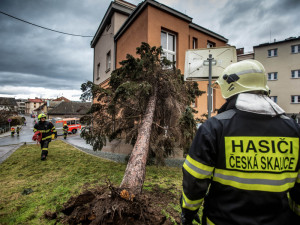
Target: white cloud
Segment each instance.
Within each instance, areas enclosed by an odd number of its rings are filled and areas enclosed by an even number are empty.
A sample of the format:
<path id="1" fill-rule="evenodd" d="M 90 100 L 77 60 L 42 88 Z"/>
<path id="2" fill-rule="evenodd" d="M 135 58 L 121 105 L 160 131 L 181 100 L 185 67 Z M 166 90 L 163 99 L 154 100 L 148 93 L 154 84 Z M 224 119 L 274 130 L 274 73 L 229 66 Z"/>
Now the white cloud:
<path id="1" fill-rule="evenodd" d="M 4 94 L 0 94 L 1 97 L 13 97 L 17 99 L 22 98 L 26 98 L 24 99 L 37 97 L 40 98 L 55 98 L 63 96 L 70 100 L 75 101 L 80 101 L 80 97 L 82 93 L 81 90 L 66 90 L 60 89 L 62 90 L 57 90 L 41 87 L 31 87 L 21 86 L 17 87 L 8 85 L 2 87 L 2 93 L 6 93 Z"/>

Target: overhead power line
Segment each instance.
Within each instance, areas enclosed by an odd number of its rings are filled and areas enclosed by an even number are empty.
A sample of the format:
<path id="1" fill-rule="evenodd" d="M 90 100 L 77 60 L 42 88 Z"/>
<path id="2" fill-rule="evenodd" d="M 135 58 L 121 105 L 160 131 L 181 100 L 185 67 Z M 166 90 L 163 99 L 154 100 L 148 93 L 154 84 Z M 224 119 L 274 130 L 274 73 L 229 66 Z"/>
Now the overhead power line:
<path id="1" fill-rule="evenodd" d="M 55 30 L 48 28 L 35 24 L 32 23 L 19 18 L 15 17 L 4 12 L 0 11 L 0 13 L 4 14 L 5 15 L 15 19 L 31 25 L 44 29 L 54 32 L 60 33 L 62 34 L 74 36 L 85 37 L 94 37 L 92 36 L 80 35 L 68 33 L 60 31 Z"/>

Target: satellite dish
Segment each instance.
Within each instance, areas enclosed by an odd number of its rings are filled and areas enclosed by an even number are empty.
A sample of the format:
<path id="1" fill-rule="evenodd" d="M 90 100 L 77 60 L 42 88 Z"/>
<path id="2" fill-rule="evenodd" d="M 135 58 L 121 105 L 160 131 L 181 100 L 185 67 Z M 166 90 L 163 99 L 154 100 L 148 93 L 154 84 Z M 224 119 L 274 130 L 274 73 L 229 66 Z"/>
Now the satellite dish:
<path id="1" fill-rule="evenodd" d="M 236 48 L 233 46 L 228 46 L 224 47 L 209 48 L 201 49 L 195 49 L 186 51 L 185 62 L 184 81 L 195 81 L 208 80 L 209 76 L 209 69 L 208 62 L 209 54 L 211 54 L 213 59 L 212 64 L 212 78 L 218 78 L 225 68 L 231 64 L 237 62 Z"/>

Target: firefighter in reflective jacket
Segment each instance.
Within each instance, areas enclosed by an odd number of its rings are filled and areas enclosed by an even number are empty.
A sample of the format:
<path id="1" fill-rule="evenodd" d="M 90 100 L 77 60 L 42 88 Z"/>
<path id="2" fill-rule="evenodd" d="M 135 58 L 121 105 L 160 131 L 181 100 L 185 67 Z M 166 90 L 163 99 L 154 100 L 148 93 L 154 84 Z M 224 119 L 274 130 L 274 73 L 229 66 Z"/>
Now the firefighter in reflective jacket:
<path id="1" fill-rule="evenodd" d="M 44 114 L 39 114 L 38 117 L 39 122 L 35 124 L 33 131 L 35 132 L 39 131 L 42 135 L 42 138 L 40 143 L 42 152 L 41 155 L 41 160 L 45 160 L 48 154 L 48 148 L 50 141 L 51 143 L 52 136 L 53 134 L 56 139 L 57 135 L 57 132 L 54 126 L 51 122 L 47 121 L 46 120 L 46 115 Z"/>
<path id="2" fill-rule="evenodd" d="M 17 134 L 18 137 L 21 129 L 21 128 L 18 126 L 16 130 Z"/>
<path id="3" fill-rule="evenodd" d="M 15 128 L 13 126 L 11 129 L 11 136 L 14 136 L 15 132 Z"/>
<path id="4" fill-rule="evenodd" d="M 64 139 L 66 139 L 67 138 L 68 130 L 69 129 L 66 123 L 63 127 Z"/>
<path id="5" fill-rule="evenodd" d="M 229 65 L 215 83 L 214 87 L 219 86 L 223 97 L 226 99 L 226 103 L 220 108 L 218 115 L 207 120 L 198 130 L 192 144 L 183 166 L 183 190 L 181 200 L 182 212 L 181 216 L 182 224 L 192 224 L 193 220 L 198 218 L 199 207 L 203 205 L 202 224 L 229 225 L 237 224 L 266 225 L 300 224 L 300 182 L 299 147 L 300 129 L 294 120 L 287 117 L 282 109 L 268 97 L 269 91 L 266 79 L 265 70 L 262 64 L 255 60 L 246 60 Z"/>

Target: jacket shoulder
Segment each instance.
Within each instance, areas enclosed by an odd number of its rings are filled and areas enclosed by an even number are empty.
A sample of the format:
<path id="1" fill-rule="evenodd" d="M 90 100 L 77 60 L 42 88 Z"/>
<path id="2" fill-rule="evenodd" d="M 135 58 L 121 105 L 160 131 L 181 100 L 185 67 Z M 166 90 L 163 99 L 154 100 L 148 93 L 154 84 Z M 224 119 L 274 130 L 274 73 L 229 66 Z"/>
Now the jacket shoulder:
<path id="1" fill-rule="evenodd" d="M 233 109 L 229 109 L 231 110 L 228 110 L 219 114 L 213 117 L 216 118 L 218 120 L 227 120 L 233 118 L 233 117 L 236 113 L 237 112 Z"/>

